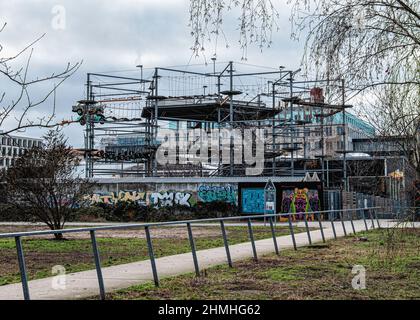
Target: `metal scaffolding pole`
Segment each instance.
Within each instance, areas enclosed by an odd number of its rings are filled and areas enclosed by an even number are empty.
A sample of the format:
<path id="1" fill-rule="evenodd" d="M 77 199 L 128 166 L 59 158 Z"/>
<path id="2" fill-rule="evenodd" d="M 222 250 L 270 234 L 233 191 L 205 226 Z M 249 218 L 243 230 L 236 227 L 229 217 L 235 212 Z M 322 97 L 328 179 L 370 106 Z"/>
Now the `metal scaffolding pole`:
<path id="1" fill-rule="evenodd" d="M 347 136 L 346 138 L 346 112 L 344 107 L 345 103 L 345 80 L 343 79 L 341 80 L 342 84 L 342 107 L 343 105 L 342 112 L 342 119 L 343 133 L 342 131 L 343 137 L 343 190 L 348 191 L 347 180 L 347 171 L 346 154 L 347 150 L 346 143 Z"/>
<path id="2" fill-rule="evenodd" d="M 293 100 L 292 102 L 293 96 L 293 73 L 294 72 L 290 71 L 290 84 L 289 82 L 290 90 L 290 128 L 289 126 L 290 137 L 291 163 L 291 175 L 293 178 L 294 174 L 294 126 L 292 125 L 294 121 L 293 112 Z"/>
<path id="3" fill-rule="evenodd" d="M 233 112 L 233 61 L 229 62 L 229 69 L 230 79 L 229 77 L 230 85 L 230 93 L 229 97 L 230 101 L 229 108 L 229 113 L 230 129 L 233 130 L 233 123 L 234 119 Z M 234 174 L 234 145 L 234 138 L 232 135 L 233 132 L 231 130 L 230 147 L 230 175 L 233 176 Z"/>

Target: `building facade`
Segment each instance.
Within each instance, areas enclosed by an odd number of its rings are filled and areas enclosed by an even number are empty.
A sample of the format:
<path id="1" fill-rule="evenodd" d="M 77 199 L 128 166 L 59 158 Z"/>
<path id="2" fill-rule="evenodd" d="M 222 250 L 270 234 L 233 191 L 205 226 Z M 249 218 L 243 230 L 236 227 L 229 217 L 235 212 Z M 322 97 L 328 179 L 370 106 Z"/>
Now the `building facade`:
<path id="1" fill-rule="evenodd" d="M 15 164 L 16 159 L 23 155 L 25 151 L 33 147 L 41 147 L 43 139 L 37 138 L 19 136 L 3 135 L 0 132 L 0 169 L 6 169 Z"/>

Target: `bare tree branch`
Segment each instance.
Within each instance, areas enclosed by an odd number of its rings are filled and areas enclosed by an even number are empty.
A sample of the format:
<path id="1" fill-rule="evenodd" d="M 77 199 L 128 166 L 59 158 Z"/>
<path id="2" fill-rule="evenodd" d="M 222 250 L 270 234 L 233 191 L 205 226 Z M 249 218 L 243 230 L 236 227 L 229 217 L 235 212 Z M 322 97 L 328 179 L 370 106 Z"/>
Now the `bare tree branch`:
<path id="1" fill-rule="evenodd" d="M 32 112 L 47 104 L 52 95 L 55 97 L 56 92 L 63 82 L 73 75 L 81 65 L 82 61 L 73 64 L 67 63 L 66 67 L 59 72 L 29 79 L 29 74 L 32 57 L 34 53 L 34 47 L 45 35 L 45 33 L 15 54 L 6 57 L 2 57 L 3 46 L 0 43 L 0 78 L 3 84 L 2 89 L 7 91 L 0 93 L 0 125 L 3 129 L 8 121 L 8 128 L 3 130 L 2 135 L 7 135 L 13 132 L 19 131 L 34 127 L 51 128 L 58 126 L 63 125 L 63 121 L 56 120 L 56 113 L 55 98 L 49 110 L 41 110 L 45 116 L 35 119 Z M 40 86 L 46 91 L 41 97 L 33 98 L 30 92 L 35 85 Z M 12 66 L 21 65 L 20 59 L 25 59 L 24 65 L 17 68 Z M 0 33 L 5 32 L 6 22 L 0 29 Z M 71 123 L 70 120 L 64 123 Z"/>

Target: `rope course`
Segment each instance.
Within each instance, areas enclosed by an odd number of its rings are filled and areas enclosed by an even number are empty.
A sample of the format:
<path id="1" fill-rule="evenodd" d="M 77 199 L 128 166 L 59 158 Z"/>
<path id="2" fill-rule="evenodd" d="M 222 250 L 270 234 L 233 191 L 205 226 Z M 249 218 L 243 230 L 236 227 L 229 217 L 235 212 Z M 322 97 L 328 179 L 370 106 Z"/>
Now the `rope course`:
<path id="1" fill-rule="evenodd" d="M 330 136 L 337 127 L 342 127 L 341 140 L 334 143 L 343 150 L 344 159 L 346 151 L 345 127 L 348 114 L 343 95 L 344 86 L 341 80 L 297 80 L 298 71 L 288 70 L 281 66 L 277 68 L 243 63 L 218 62 L 214 58 L 212 64 L 191 64 L 180 66 L 118 70 L 101 73 L 91 73 L 87 75 L 86 98 L 73 107 L 85 129 L 85 145 L 86 173 L 88 177 L 99 175 L 124 176 L 128 175 L 157 176 L 170 174 L 156 162 L 156 151 L 161 142 L 158 138 L 159 129 L 174 129 L 179 140 L 180 130 L 187 128 L 216 129 L 240 129 L 252 128 L 264 130 L 266 139 L 264 150 L 265 165 L 262 175 L 300 175 L 306 172 L 306 162 L 323 161 L 331 147 L 331 142 L 325 142 L 324 136 Z M 244 176 L 244 165 L 232 163 L 226 165 L 219 162 L 219 166 L 207 169 L 203 165 L 192 172 L 201 176 Z M 176 170 L 180 175 L 189 176 L 192 170 Z M 317 145 L 312 137 L 316 137 Z"/>

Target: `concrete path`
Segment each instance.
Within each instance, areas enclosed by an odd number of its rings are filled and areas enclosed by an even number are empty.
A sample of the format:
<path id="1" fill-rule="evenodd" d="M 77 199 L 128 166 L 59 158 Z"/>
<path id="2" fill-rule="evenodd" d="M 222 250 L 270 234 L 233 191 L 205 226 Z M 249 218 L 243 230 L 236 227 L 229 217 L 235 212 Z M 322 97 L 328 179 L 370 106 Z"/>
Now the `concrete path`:
<path id="1" fill-rule="evenodd" d="M 98 282 L 95 270 L 67 274 L 65 290 L 52 289 L 53 277 L 29 281 L 31 299 L 78 299 L 98 295 Z M 149 260 L 102 268 L 106 291 L 109 292 L 144 283 L 153 279 Z M 191 253 L 185 253 L 156 259 L 159 278 L 169 277 L 187 273 L 194 272 L 194 268 Z M 226 263 L 226 253 L 224 247 L 202 250 L 197 252 L 200 269 L 206 268 Z M 233 262 L 253 257 L 251 245 L 247 242 L 229 246 Z M 0 300 L 15 300 L 23 298 L 21 283 L 0 286 Z M 274 253 L 273 238 L 256 241 L 256 248 L 259 256 Z M 290 235 L 277 237 L 278 246 L 280 250 L 293 247 Z M 306 232 L 295 234 L 297 246 L 303 246 L 308 245 L 308 238 Z M 324 222 L 324 235 L 327 240 L 334 238 L 333 231 L 329 222 Z M 313 243 L 322 241 L 320 229 L 310 232 Z M 334 222 L 337 236 L 344 236 L 341 222 Z M 354 221 L 356 231 L 366 230 L 362 220 Z M 394 222 L 380 220 L 381 227 L 393 226 Z M 351 222 L 344 222 L 348 234 L 352 233 Z M 372 221 L 367 221 L 370 229 Z"/>

